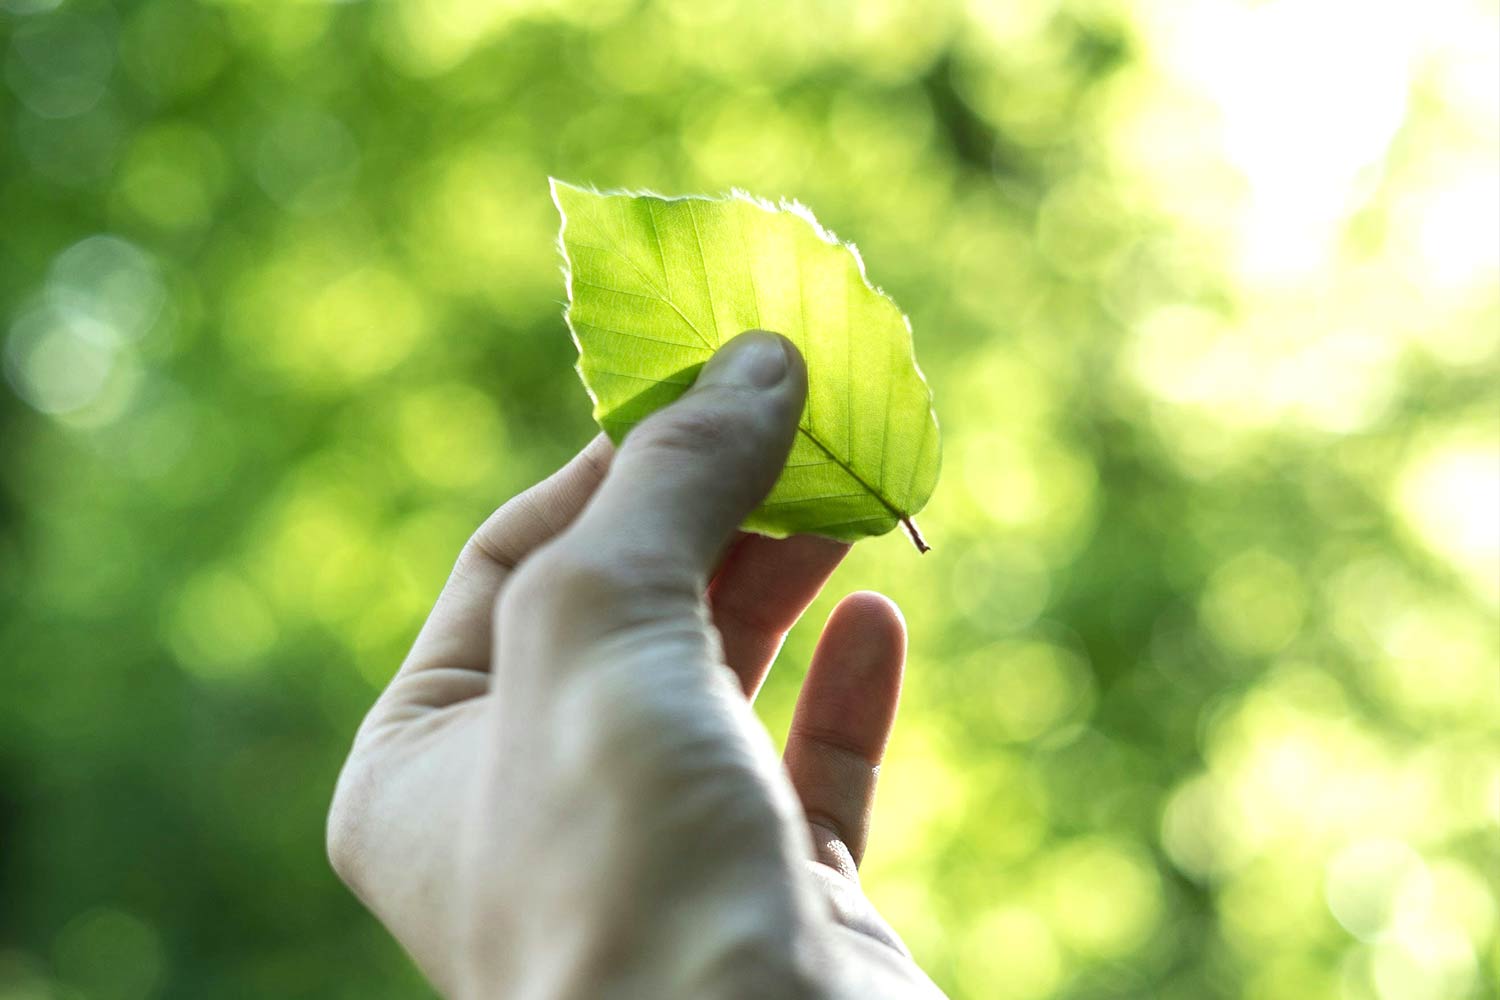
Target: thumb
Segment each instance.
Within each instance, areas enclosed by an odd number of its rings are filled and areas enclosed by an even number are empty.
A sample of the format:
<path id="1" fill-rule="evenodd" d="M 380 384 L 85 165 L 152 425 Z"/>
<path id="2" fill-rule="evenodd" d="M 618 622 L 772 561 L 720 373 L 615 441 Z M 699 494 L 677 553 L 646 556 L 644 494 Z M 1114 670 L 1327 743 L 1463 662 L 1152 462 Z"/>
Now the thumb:
<path id="1" fill-rule="evenodd" d="M 752 330 L 733 338 L 706 363 L 693 387 L 676 402 L 652 415 L 627 435 L 599 492 L 568 534 L 596 557 L 643 558 L 658 566 L 691 573 L 697 581 L 705 581 L 739 525 L 772 489 L 792 445 L 807 393 L 806 369 L 799 353 L 786 337 Z"/>

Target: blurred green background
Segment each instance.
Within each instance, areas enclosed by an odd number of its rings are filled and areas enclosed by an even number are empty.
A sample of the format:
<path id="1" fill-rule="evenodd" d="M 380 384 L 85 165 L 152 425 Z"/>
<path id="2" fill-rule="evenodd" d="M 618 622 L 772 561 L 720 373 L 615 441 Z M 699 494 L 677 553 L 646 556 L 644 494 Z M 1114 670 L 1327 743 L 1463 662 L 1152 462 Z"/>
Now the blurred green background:
<path id="1" fill-rule="evenodd" d="M 401 658 L 463 539 L 491 508 L 563 461 L 592 433 L 565 326 L 548 175 L 605 186 L 796 197 L 864 252 L 872 277 L 909 311 L 945 433 L 945 475 L 920 521 L 936 552 L 920 559 L 899 533 L 861 544 L 790 643 L 760 706 L 779 739 L 817 627 L 838 595 L 878 587 L 902 603 L 914 637 L 907 696 L 884 778 L 866 885 L 936 981 L 960 999 L 1421 1000 L 1497 996 L 1500 851 L 1500 402 L 1496 393 L 1500 135 L 1495 2 L 1064 1 L 403 0 L 346 4 L 0 1 L 0 999 L 399 998 L 429 995 L 400 952 L 327 871 L 321 833 L 330 787 L 358 719 Z"/>

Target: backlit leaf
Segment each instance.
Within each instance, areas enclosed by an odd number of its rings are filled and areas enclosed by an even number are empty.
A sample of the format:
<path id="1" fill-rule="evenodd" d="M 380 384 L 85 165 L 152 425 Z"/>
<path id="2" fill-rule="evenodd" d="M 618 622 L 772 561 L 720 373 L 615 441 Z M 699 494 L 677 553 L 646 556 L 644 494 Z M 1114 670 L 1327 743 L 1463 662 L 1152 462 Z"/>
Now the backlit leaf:
<path id="1" fill-rule="evenodd" d="M 578 370 L 594 402 L 594 418 L 616 443 L 640 420 L 685 392 L 716 348 L 746 329 L 780 332 L 798 346 L 807 364 L 810 393 L 787 465 L 767 500 L 746 520 L 746 529 L 775 536 L 809 532 L 846 540 L 881 534 L 904 522 L 919 548 L 926 549 L 909 517 L 921 509 L 933 492 L 939 469 L 939 435 L 928 386 L 915 362 L 910 325 L 894 302 L 868 282 L 857 250 L 828 234 L 800 205 L 773 206 L 738 192 L 723 198 L 672 198 L 630 193 L 597 193 L 553 180 L 552 193 L 563 219 L 561 235 L 569 297 L 566 317 L 580 352 Z"/>

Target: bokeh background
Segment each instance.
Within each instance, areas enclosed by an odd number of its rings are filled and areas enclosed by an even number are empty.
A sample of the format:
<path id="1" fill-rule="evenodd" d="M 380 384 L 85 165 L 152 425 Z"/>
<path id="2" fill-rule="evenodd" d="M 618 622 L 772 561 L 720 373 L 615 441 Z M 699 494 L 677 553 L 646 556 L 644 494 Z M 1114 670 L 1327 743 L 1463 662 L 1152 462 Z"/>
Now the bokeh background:
<path id="1" fill-rule="evenodd" d="M 885 774 L 866 885 L 934 978 L 958 999 L 1407 1000 L 1496 997 L 1500 858 L 1500 399 L 1496 392 L 1500 235 L 1500 26 L 1494 1 L 772 0 L 397 0 L 344 4 L 0 1 L 0 999 L 292 998 L 429 996 L 403 956 L 327 871 L 320 832 L 332 782 L 358 718 L 401 658 L 464 537 L 490 509 L 564 460 L 592 433 L 566 330 L 548 177 L 677 193 L 743 189 L 802 200 L 866 255 L 871 275 L 909 311 L 945 432 L 945 474 L 921 523 L 936 552 L 919 558 L 900 533 L 861 544 L 789 645 L 760 707 L 779 738 L 818 623 L 842 592 L 879 587 L 903 604 L 914 638 L 907 697 Z"/>

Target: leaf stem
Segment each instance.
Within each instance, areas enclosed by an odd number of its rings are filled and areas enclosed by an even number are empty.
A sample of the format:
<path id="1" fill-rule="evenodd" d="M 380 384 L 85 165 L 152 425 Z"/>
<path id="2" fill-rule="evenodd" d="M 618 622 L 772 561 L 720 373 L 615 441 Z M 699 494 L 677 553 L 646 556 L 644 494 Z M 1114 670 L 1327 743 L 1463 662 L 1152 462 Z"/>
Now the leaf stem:
<path id="1" fill-rule="evenodd" d="M 903 514 L 877 490 L 856 473 L 851 466 L 836 455 L 806 428 L 799 426 L 798 431 L 842 469 L 858 484 L 892 513 L 896 515 L 920 553 L 924 554 L 931 550 L 911 517 Z"/>
<path id="2" fill-rule="evenodd" d="M 931 551 L 931 546 L 926 543 L 913 518 L 904 515 L 900 520 L 910 538 L 921 555 Z"/>

